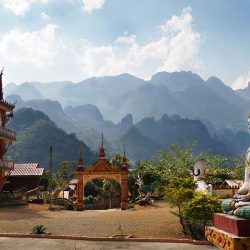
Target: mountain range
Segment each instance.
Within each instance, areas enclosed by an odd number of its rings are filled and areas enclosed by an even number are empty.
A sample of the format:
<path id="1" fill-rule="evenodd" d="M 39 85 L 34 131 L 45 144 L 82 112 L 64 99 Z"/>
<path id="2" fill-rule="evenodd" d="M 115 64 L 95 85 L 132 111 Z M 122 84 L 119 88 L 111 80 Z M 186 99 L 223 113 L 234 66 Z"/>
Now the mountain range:
<path id="1" fill-rule="evenodd" d="M 152 76 L 151 80 L 147 81 L 126 74 L 110 77 L 91 78 L 79 83 L 65 82 L 46 83 L 28 82 L 18 85 L 11 83 L 6 86 L 5 91 L 8 101 L 16 103 L 16 110 L 23 108 L 30 108 L 44 112 L 57 126 L 69 134 L 74 133 L 78 140 L 83 140 L 93 152 L 97 152 L 100 143 L 101 133 L 104 133 L 105 141 L 105 147 L 109 155 L 122 151 L 122 145 L 126 144 L 128 155 L 132 161 L 148 159 L 154 156 L 159 150 L 168 148 L 171 143 L 179 144 L 197 142 L 197 150 L 209 150 L 213 153 L 231 155 L 243 154 L 248 146 L 249 137 L 247 131 L 246 115 L 250 107 L 250 101 L 247 97 L 247 90 L 235 91 L 226 85 L 216 77 L 212 77 L 205 81 L 199 76 L 191 72 L 177 72 L 171 73 L 161 72 Z"/>
<path id="2" fill-rule="evenodd" d="M 6 86 L 5 90 L 5 96 L 16 94 L 26 101 L 36 99 L 48 99 L 57 101 L 61 104 L 63 108 L 71 109 L 66 106 L 74 107 L 89 104 L 96 106 L 107 120 L 118 122 L 128 114 L 133 114 L 133 120 L 137 122 L 144 118 L 153 116 L 159 120 L 164 113 L 170 115 L 179 114 L 182 118 L 197 119 L 209 124 L 217 129 L 228 128 L 235 130 L 246 130 L 246 115 L 250 108 L 250 95 L 247 89 L 240 91 L 235 91 L 226 85 L 218 78 L 212 77 L 205 81 L 198 75 L 191 72 L 180 71 L 172 73 L 164 72 L 156 73 L 150 80 L 145 81 L 128 74 L 124 74 L 116 76 L 96 77 L 90 78 L 79 83 L 67 82 L 54 82 L 50 83 L 28 82 L 18 85 L 11 83 Z"/>
<path id="3" fill-rule="evenodd" d="M 39 111 L 27 108 L 22 108 L 15 112 L 15 118 L 8 123 L 8 127 L 16 131 L 17 135 L 16 141 L 8 150 L 6 157 L 14 160 L 17 162 L 38 162 L 41 166 L 48 167 L 49 163 L 49 148 L 52 144 L 53 150 L 53 170 L 55 171 L 59 168 L 60 164 L 63 160 L 67 160 L 71 162 L 76 166 L 79 156 L 80 147 L 82 147 L 84 158 L 84 162 L 88 164 L 93 162 L 97 159 L 97 155 L 93 153 L 86 145 L 78 140 L 74 134 L 68 134 L 63 130 L 57 127 L 55 123 L 51 121 L 47 115 Z"/>

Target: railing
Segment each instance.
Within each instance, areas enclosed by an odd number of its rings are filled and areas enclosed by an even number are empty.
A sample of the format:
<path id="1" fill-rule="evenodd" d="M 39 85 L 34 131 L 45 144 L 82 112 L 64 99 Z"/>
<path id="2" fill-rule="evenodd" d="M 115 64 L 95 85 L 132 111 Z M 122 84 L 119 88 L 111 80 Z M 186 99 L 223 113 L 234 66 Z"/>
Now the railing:
<path id="1" fill-rule="evenodd" d="M 10 160 L 0 160 L 0 169 L 12 170 L 14 167 L 14 161 Z"/>
<path id="2" fill-rule="evenodd" d="M 6 138 L 12 140 L 16 140 L 16 135 L 15 131 L 2 127 L 0 127 L 0 138 L 4 138 L 4 139 Z"/>

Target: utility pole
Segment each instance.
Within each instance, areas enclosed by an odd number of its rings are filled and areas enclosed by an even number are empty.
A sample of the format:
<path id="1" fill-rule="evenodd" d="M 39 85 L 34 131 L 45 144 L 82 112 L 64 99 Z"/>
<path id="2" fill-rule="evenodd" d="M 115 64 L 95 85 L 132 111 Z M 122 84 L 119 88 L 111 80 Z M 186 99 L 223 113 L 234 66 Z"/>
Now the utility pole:
<path id="1" fill-rule="evenodd" d="M 50 170 L 49 174 L 50 172 L 49 177 L 49 189 L 50 205 L 50 210 L 52 207 L 52 193 L 51 195 L 52 191 L 52 186 L 51 188 L 52 180 L 52 146 L 50 146 L 49 151 L 49 172 Z"/>

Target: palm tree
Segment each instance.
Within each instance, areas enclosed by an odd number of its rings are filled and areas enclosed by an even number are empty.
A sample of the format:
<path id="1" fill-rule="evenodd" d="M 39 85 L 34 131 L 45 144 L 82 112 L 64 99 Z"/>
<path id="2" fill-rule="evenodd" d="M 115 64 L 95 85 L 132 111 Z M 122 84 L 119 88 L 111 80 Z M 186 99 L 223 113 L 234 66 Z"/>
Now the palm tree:
<path id="1" fill-rule="evenodd" d="M 119 184 L 114 180 L 110 179 L 106 179 L 104 180 L 103 181 L 103 192 L 106 192 L 108 194 L 109 198 L 109 209 L 113 208 L 112 207 L 112 199 L 116 193 L 119 189 Z"/>

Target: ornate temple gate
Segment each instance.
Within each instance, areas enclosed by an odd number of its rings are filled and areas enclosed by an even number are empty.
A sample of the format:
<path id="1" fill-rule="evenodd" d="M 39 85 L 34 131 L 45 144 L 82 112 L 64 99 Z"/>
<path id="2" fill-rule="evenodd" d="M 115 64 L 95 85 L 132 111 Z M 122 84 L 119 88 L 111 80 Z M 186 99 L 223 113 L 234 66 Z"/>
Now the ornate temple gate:
<path id="1" fill-rule="evenodd" d="M 82 152 L 80 153 L 79 162 L 77 169 L 77 178 L 78 182 L 77 187 L 77 198 L 74 204 L 75 209 L 79 211 L 84 210 L 84 189 L 86 184 L 90 181 L 94 179 L 110 179 L 114 180 L 120 184 L 121 188 L 121 209 L 124 210 L 126 209 L 128 189 L 127 191 L 127 180 L 128 172 L 127 159 L 124 153 L 122 164 L 122 168 L 120 171 L 117 166 L 113 165 L 107 161 L 105 155 L 105 151 L 103 147 L 103 142 L 100 149 L 99 158 L 95 163 L 85 168 L 83 162 Z"/>

